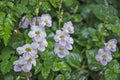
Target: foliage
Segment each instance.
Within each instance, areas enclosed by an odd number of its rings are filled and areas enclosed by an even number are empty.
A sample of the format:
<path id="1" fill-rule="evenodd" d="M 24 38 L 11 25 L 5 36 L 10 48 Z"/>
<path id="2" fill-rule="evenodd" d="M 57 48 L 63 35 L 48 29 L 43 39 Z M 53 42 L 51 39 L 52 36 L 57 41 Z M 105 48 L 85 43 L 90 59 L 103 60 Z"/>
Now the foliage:
<path id="1" fill-rule="evenodd" d="M 50 28 L 45 28 L 47 33 L 47 36 L 48 46 L 44 52 L 38 52 L 39 56 L 36 67 L 33 68 L 30 74 L 31 80 L 119 80 L 120 78 L 120 55 L 119 51 L 120 41 L 120 18 L 119 20 L 120 15 L 120 11 L 119 6 L 120 8 L 119 0 L 107 0 L 108 6 L 106 4 L 106 0 L 1 0 L 0 3 L 0 79 L 3 80 L 26 80 L 26 74 L 23 72 L 17 73 L 13 71 L 13 62 L 18 59 L 18 53 L 16 52 L 16 48 L 25 44 L 25 43 L 29 43 L 32 41 L 31 40 L 28 36 L 29 28 L 25 29 L 23 29 L 19 28 L 19 23 L 22 17 L 25 15 L 31 20 L 33 17 L 37 16 L 36 14 L 38 13 L 38 16 L 44 13 L 49 13 L 52 17 L 52 27 Z M 62 59 L 57 57 L 54 52 L 54 45 L 55 41 L 53 39 L 56 30 L 62 28 L 63 23 L 69 21 L 70 19 L 73 23 L 75 29 L 75 33 L 70 36 L 72 36 L 74 40 L 73 49 L 68 56 Z M 101 65 L 100 63 L 95 60 L 95 56 L 97 53 L 98 49 L 103 47 L 106 42 L 110 39 L 114 39 L 113 38 L 117 39 L 118 43 L 117 46 L 117 51 L 113 53 L 112 52 L 113 60 L 110 62 L 105 66 Z M 39 12 L 35 9 L 39 7 Z"/>

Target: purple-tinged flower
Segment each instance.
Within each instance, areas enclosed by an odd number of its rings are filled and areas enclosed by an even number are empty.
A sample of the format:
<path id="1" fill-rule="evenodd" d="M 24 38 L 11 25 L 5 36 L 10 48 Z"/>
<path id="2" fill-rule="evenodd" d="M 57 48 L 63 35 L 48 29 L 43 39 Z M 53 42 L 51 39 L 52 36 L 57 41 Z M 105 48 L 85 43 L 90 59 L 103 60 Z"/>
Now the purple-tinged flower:
<path id="1" fill-rule="evenodd" d="M 33 26 L 41 26 L 40 23 L 40 17 L 34 17 L 30 23 L 31 28 Z"/>
<path id="2" fill-rule="evenodd" d="M 14 71 L 17 72 L 18 72 L 22 71 L 21 67 L 23 66 L 19 64 L 18 63 L 20 62 L 16 61 L 14 63 Z"/>
<path id="3" fill-rule="evenodd" d="M 34 26 L 34 28 L 32 28 L 32 29 L 28 34 L 29 38 L 30 37 L 35 41 L 37 41 L 40 37 L 42 39 L 46 37 L 46 33 L 43 27 Z"/>
<path id="4" fill-rule="evenodd" d="M 37 51 L 33 49 L 31 44 L 25 44 L 24 46 L 20 47 L 17 48 L 17 49 L 18 54 L 22 55 L 20 54 L 24 54 L 28 53 L 32 55 L 33 54 L 37 54 Z"/>
<path id="5" fill-rule="evenodd" d="M 69 54 L 69 51 L 63 46 L 58 43 L 56 43 L 55 46 L 54 51 L 56 55 L 57 53 L 58 57 L 63 58 Z"/>
<path id="6" fill-rule="evenodd" d="M 106 64 L 112 60 L 112 56 L 110 51 L 108 50 L 103 49 L 99 49 L 98 52 L 98 53 L 95 57 L 97 61 L 101 63 L 101 64 L 105 66 L 106 65 L 108 65 Z"/>
<path id="7" fill-rule="evenodd" d="M 67 48 L 67 49 L 71 50 L 72 48 L 71 44 L 73 44 L 73 40 L 70 36 L 70 35 L 64 32 L 65 31 L 57 30 L 56 33 L 55 37 L 54 35 L 54 40 L 63 46 L 66 46 Z"/>
<path id="8" fill-rule="evenodd" d="M 32 65 L 36 66 L 36 61 L 34 57 L 33 57 L 28 53 L 27 52 L 24 56 L 24 53 L 22 58 L 21 56 L 17 61 L 14 62 L 14 71 L 17 72 L 22 71 L 26 72 L 30 72 L 31 68 L 32 70 Z"/>
<path id="9" fill-rule="evenodd" d="M 61 45 L 65 46 L 66 44 L 67 38 L 68 40 L 69 35 L 64 32 L 65 31 L 57 30 L 56 33 L 55 37 L 54 35 L 54 39 L 57 43 L 58 41 Z"/>
<path id="10" fill-rule="evenodd" d="M 19 72 L 22 71 L 22 65 L 23 67 L 25 63 L 26 65 L 26 63 L 23 57 L 20 56 L 20 58 L 18 60 L 14 61 L 13 65 L 14 63 L 14 70 L 15 72 Z"/>
<path id="11" fill-rule="evenodd" d="M 36 65 L 36 60 L 35 59 L 39 56 L 35 57 L 37 55 L 35 54 L 31 56 L 28 52 L 25 56 L 24 54 L 23 57 L 25 60 L 25 62 L 26 60 L 28 64 L 29 62 L 33 64 L 35 67 Z M 34 55 L 35 55 L 35 56 L 34 57 Z"/>
<path id="12" fill-rule="evenodd" d="M 47 41 L 45 40 L 47 39 L 41 39 L 39 38 L 38 40 L 32 43 L 32 46 L 34 46 L 34 49 L 38 49 L 38 50 L 43 52 L 44 50 L 45 52 L 45 47 L 49 46 L 48 45 Z"/>
<path id="13" fill-rule="evenodd" d="M 69 37 L 68 37 L 66 45 L 66 47 L 68 50 L 72 50 L 72 45 L 74 41 L 73 42 L 73 38 Z"/>
<path id="14" fill-rule="evenodd" d="M 69 22 L 64 23 L 63 27 L 63 31 L 67 32 L 65 33 L 73 34 L 74 33 L 74 29 L 73 25 L 71 21 L 67 21 Z"/>
<path id="15" fill-rule="evenodd" d="M 30 72 L 31 68 L 32 70 L 32 65 L 36 66 L 36 62 L 35 58 L 31 57 L 31 55 L 27 54 L 22 56 L 24 57 L 24 61 L 27 63 L 23 65 L 25 66 L 22 66 L 22 70 L 25 72 Z"/>
<path id="16" fill-rule="evenodd" d="M 25 29 L 26 27 L 27 29 L 30 23 L 30 20 L 25 16 L 23 16 L 19 24 L 19 27 Z"/>
<path id="17" fill-rule="evenodd" d="M 52 22 L 51 17 L 49 14 L 42 14 L 41 17 L 41 24 L 44 26 L 51 27 L 52 26 Z"/>
<path id="18" fill-rule="evenodd" d="M 116 50 L 117 40 L 116 39 L 112 39 L 108 41 L 105 45 L 105 49 L 109 50 L 113 52 L 117 51 Z"/>
<path id="19" fill-rule="evenodd" d="M 65 47 L 67 48 L 65 49 L 72 50 L 72 44 L 68 43 L 67 42 Z"/>

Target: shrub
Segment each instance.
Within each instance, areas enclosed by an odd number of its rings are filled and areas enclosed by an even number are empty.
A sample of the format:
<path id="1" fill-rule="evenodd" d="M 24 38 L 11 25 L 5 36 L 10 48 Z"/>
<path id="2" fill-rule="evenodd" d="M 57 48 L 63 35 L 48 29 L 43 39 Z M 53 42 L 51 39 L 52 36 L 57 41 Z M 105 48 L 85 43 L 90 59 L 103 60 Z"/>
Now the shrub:
<path id="1" fill-rule="evenodd" d="M 1 0 L 0 3 L 0 80 L 40 80 L 120 80 L 120 62 L 119 60 L 120 56 L 119 51 L 120 33 L 120 23 L 119 14 L 120 10 L 119 9 L 120 5 L 118 4 L 119 0 Z"/>

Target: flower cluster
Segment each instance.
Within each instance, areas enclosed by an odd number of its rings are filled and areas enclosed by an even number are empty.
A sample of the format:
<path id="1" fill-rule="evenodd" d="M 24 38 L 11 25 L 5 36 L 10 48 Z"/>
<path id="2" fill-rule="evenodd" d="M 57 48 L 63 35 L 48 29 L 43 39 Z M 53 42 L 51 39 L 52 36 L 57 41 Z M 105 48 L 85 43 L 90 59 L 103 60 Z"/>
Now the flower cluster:
<path id="1" fill-rule="evenodd" d="M 14 62 L 14 71 L 19 72 L 20 71 L 29 72 L 31 70 L 32 66 L 32 65 L 36 66 L 36 60 L 34 60 L 38 57 L 37 52 L 38 51 L 34 50 L 32 45 L 30 44 L 25 44 L 24 46 L 20 47 L 17 48 L 17 51 L 20 56 L 18 60 Z M 23 55 L 22 56 L 22 54 L 23 54 Z"/>
<path id="2" fill-rule="evenodd" d="M 42 14 L 41 17 L 36 17 L 38 18 L 34 17 L 30 24 L 31 28 L 31 30 L 28 34 L 28 36 L 32 38 L 33 42 L 32 44 L 34 47 L 34 49 L 38 49 L 40 51 L 44 51 L 45 50 L 45 46 L 46 48 L 48 44 L 46 38 L 45 40 L 46 36 L 45 27 L 44 29 L 45 26 L 50 27 L 52 26 L 52 22 L 51 17 L 49 14 Z"/>
<path id="3" fill-rule="evenodd" d="M 32 38 L 33 42 L 30 44 L 26 44 L 21 47 L 19 47 L 18 46 L 17 51 L 20 56 L 18 60 L 14 62 L 14 71 L 19 72 L 19 71 L 30 72 L 31 68 L 32 70 L 32 65 L 35 66 L 36 66 L 36 58 L 38 57 L 37 53 L 38 49 L 40 51 L 44 51 L 48 44 L 46 39 L 45 39 L 46 37 L 45 26 L 50 27 L 52 26 L 52 22 L 51 17 L 49 14 L 42 14 L 41 17 L 37 17 L 33 18 L 33 20 L 28 24 L 26 24 L 26 21 L 23 23 L 22 24 L 20 23 L 22 26 L 20 27 L 25 28 L 30 24 L 31 28 L 30 32 L 28 34 L 29 37 Z M 26 27 L 23 27 L 24 26 Z"/>
<path id="4" fill-rule="evenodd" d="M 55 34 L 54 39 L 56 42 L 54 50 L 55 54 L 59 55 L 58 56 L 58 57 L 63 58 L 70 53 L 69 52 L 68 50 L 72 50 L 72 48 L 73 40 L 71 36 L 70 38 L 70 34 L 73 34 L 74 33 L 74 29 L 73 25 L 71 21 L 64 23 L 62 30 L 57 30 L 56 32 L 56 36 Z"/>
<path id="5" fill-rule="evenodd" d="M 97 61 L 98 61 L 103 65 L 108 65 L 106 64 L 112 60 L 112 57 L 111 52 L 115 52 L 116 50 L 117 40 L 116 39 L 112 39 L 110 40 L 106 43 L 104 48 L 103 49 L 99 49 L 98 52 L 98 53 L 95 57 Z"/>

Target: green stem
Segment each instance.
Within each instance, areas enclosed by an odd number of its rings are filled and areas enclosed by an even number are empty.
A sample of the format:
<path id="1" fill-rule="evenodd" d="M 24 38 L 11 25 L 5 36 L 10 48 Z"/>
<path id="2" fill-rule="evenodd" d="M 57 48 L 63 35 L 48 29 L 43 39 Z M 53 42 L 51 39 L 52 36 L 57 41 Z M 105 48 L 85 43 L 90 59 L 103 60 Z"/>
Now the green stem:
<path id="1" fill-rule="evenodd" d="M 28 72 L 27 75 L 27 80 L 30 80 L 30 72 Z"/>
<path id="2" fill-rule="evenodd" d="M 59 26 L 58 24 L 60 30 L 62 20 L 63 10 L 61 10 L 62 6 L 62 0 L 61 1 L 59 4 L 58 16 L 59 22 Z"/>
<path id="3" fill-rule="evenodd" d="M 35 10 L 36 16 L 36 20 L 38 24 L 37 17 L 38 19 L 38 16 L 40 7 L 42 3 L 42 2 L 39 1 L 41 0 L 37 0 L 37 5 Z"/>
<path id="4" fill-rule="evenodd" d="M 109 13 L 108 6 L 109 8 L 107 0 L 104 0 L 105 6 L 105 15 L 104 28 L 106 29 L 108 25 L 108 21 Z"/>

